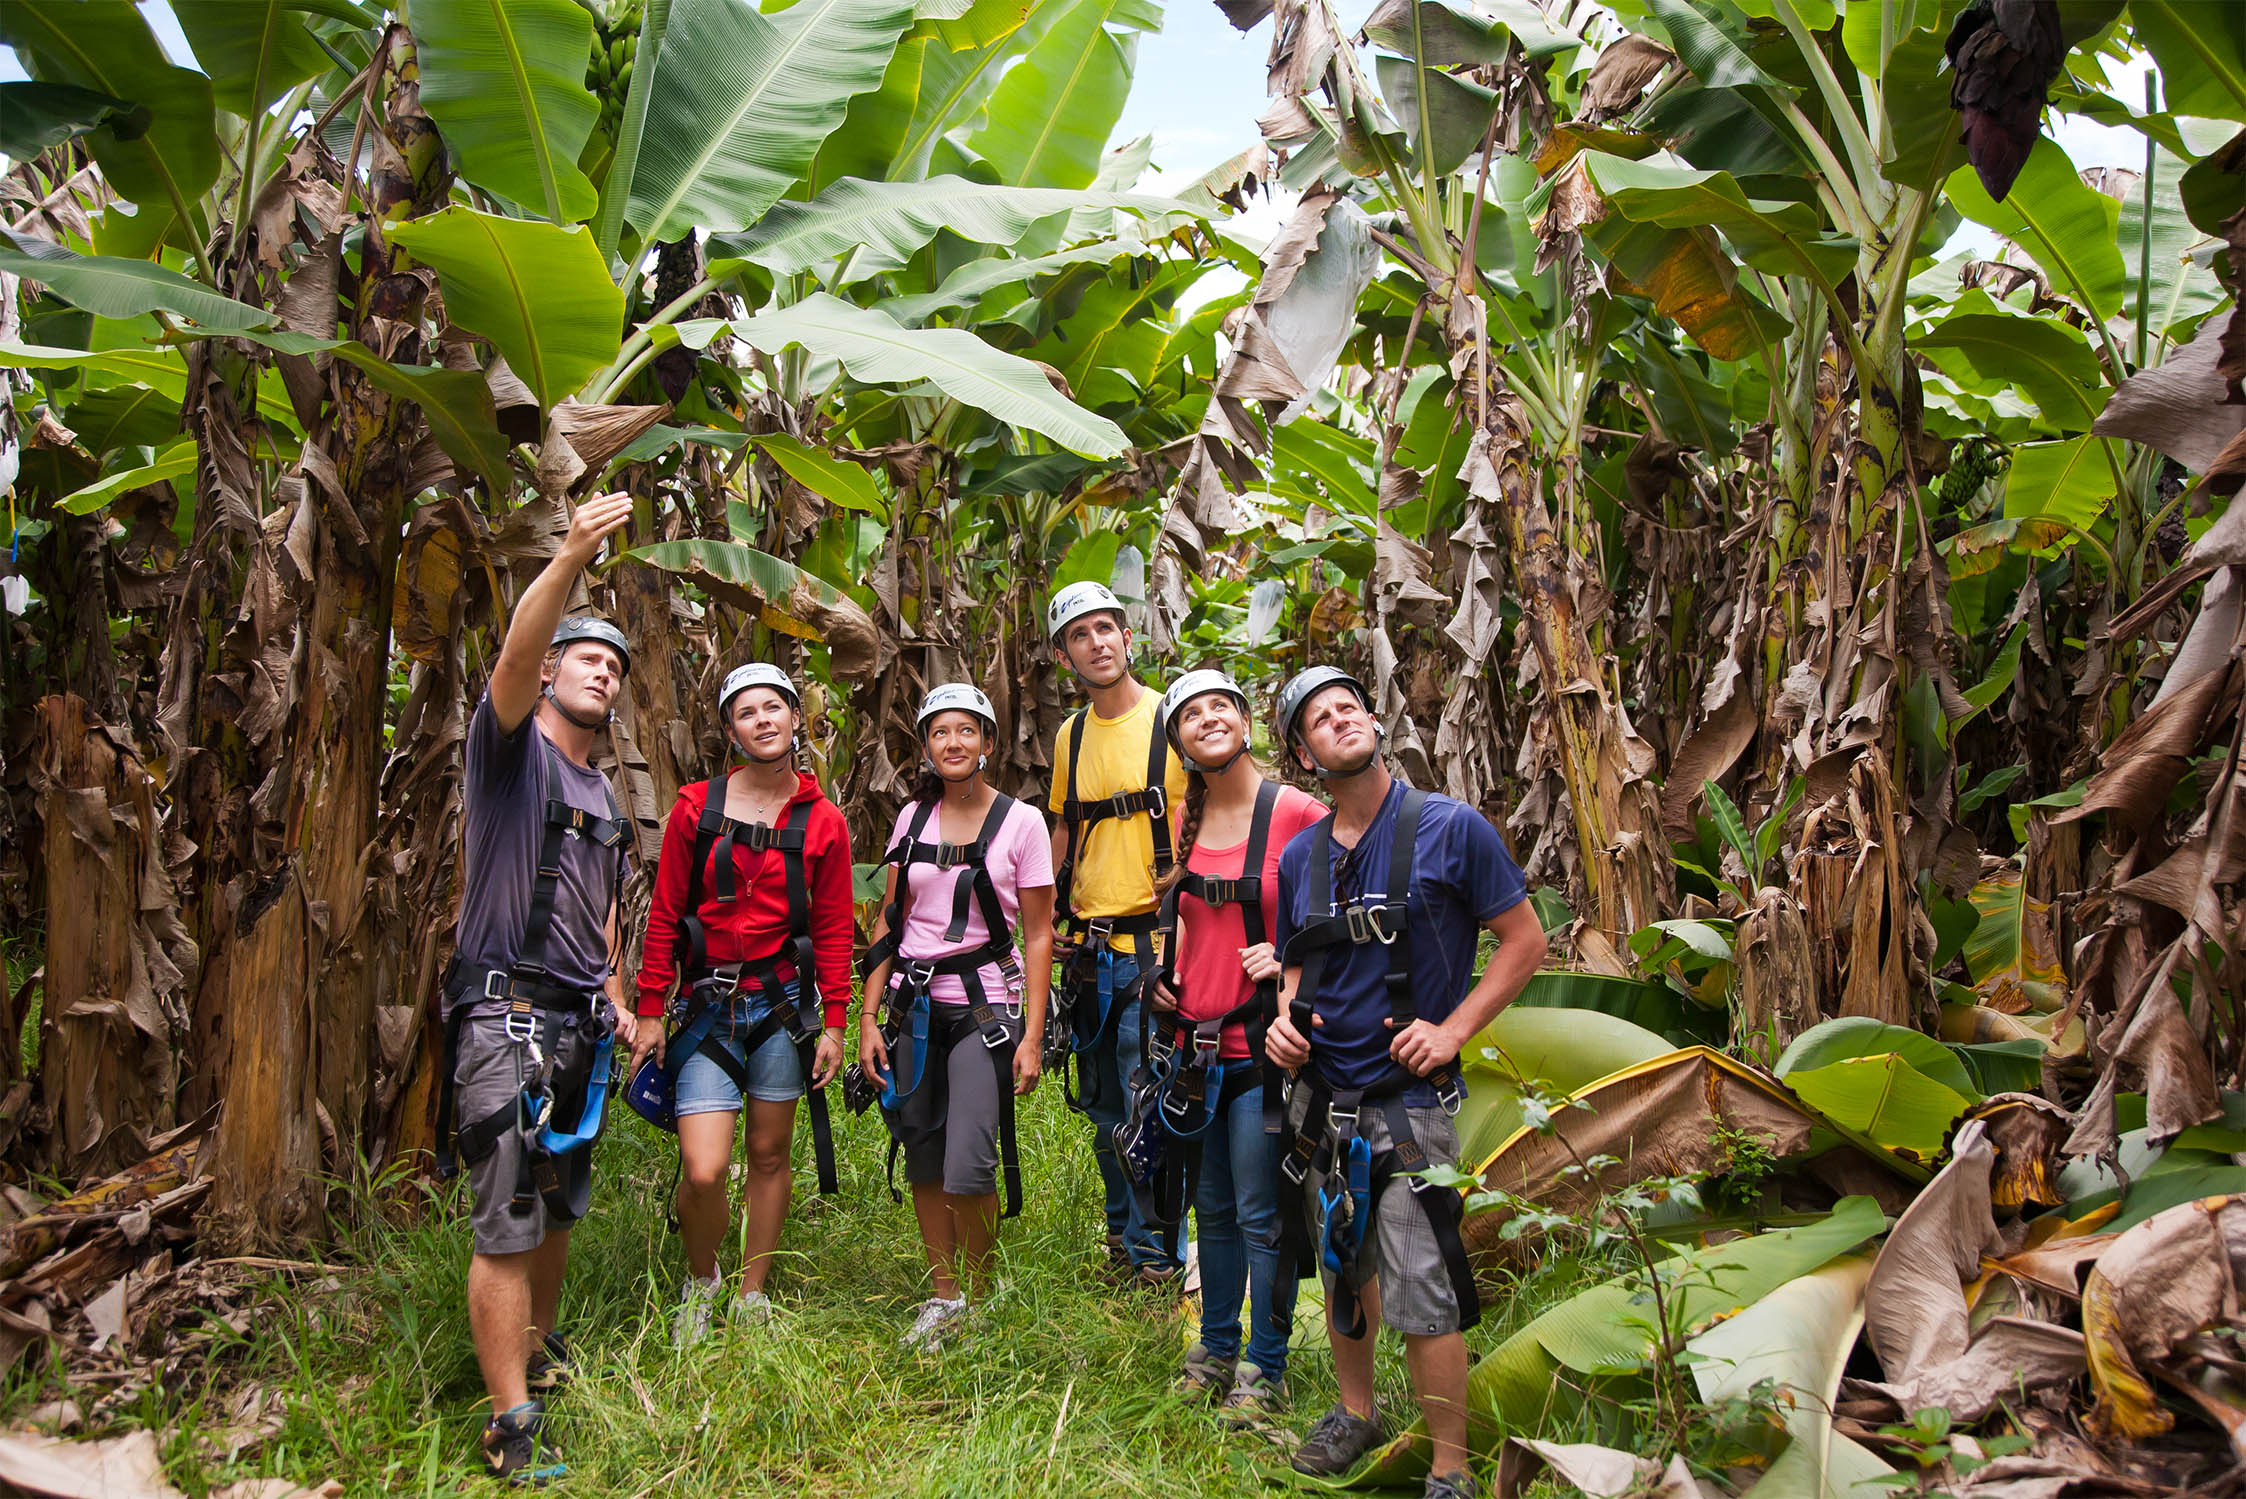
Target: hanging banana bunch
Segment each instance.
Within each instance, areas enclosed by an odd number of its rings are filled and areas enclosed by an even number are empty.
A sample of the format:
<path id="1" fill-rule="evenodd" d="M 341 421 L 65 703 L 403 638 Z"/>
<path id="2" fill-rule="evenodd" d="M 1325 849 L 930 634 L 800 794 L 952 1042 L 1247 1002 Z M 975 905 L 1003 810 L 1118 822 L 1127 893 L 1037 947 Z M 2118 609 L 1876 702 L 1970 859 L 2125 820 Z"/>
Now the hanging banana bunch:
<path id="1" fill-rule="evenodd" d="M 620 133 L 623 106 L 633 77 L 643 7 L 642 0 L 628 0 L 613 7 L 606 21 L 597 20 L 586 73 L 586 87 L 600 100 L 601 112 L 596 128 L 611 145 Z"/>

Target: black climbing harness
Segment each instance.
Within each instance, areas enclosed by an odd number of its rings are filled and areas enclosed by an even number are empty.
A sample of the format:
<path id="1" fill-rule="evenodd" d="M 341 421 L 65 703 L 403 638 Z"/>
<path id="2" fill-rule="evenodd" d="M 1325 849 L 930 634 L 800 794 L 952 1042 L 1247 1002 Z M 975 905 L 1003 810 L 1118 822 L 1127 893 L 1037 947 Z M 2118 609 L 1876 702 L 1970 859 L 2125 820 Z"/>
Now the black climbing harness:
<path id="1" fill-rule="evenodd" d="M 894 1171 L 901 1151 L 940 1134 L 948 1118 L 948 1060 L 954 1047 L 972 1034 L 978 1036 L 994 1068 L 999 1104 L 999 1141 L 1004 1187 L 1003 1217 L 1018 1215 L 1022 1199 L 1013 1096 L 1013 1061 L 1017 1043 L 1000 1006 L 983 988 L 982 969 L 997 966 L 1007 989 L 1006 1005 L 1018 1014 L 1025 982 L 1007 918 L 987 868 L 991 845 L 1015 803 L 1011 797 L 996 795 L 974 841 L 963 845 L 923 839 L 938 802 L 920 802 L 907 829 L 883 860 L 897 869 L 884 937 L 868 951 L 860 973 L 867 978 L 884 963 L 894 964 L 879 1023 L 889 1050 L 890 1076 L 878 1099 L 892 1136 L 888 1164 L 890 1192 L 900 1202 Z M 955 878 L 952 909 L 944 941 L 964 941 L 972 902 L 981 908 L 987 939 L 971 950 L 928 961 L 898 956 L 909 907 L 911 868 L 916 864 L 932 865 L 940 874 L 969 869 L 968 878 Z M 968 998 L 965 1005 L 934 1003 L 931 990 L 938 976 L 957 976 Z"/>
<path id="2" fill-rule="evenodd" d="M 1141 1217 L 1165 1227 L 1176 1228 L 1196 1198 L 1204 1137 L 1235 1099 L 1262 1085 L 1264 1036 L 1276 1012 L 1276 981 L 1260 980 L 1248 999 L 1217 1016 L 1198 1021 L 1150 1021 L 1143 1068 L 1133 1078 L 1124 1122 L 1116 1129 L 1117 1152 L 1139 1198 Z M 1240 877 L 1216 879 L 1187 870 L 1166 893 L 1160 906 L 1162 978 L 1184 1000 L 1175 966 L 1177 917 L 1181 896 L 1190 894 L 1210 908 L 1238 905 L 1249 944 L 1271 937 L 1264 911 L 1262 874 L 1279 783 L 1266 779 L 1258 789 Z M 1224 1030 L 1245 1020 L 1250 1055 L 1229 1061 L 1220 1057 Z M 1274 1089 L 1266 1095 L 1266 1133 L 1277 1134 L 1283 1105 Z"/>
<path id="3" fill-rule="evenodd" d="M 1326 962 L 1335 948 L 1379 943 L 1388 949 L 1386 988 L 1392 1028 L 1397 1034 L 1419 1018 L 1411 984 L 1411 952 L 1407 934 L 1416 833 L 1428 793 L 1405 787 L 1398 805 L 1385 892 L 1337 903 L 1333 892 L 1332 813 L 1312 828 L 1307 910 L 1327 913 L 1306 923 L 1289 941 L 1283 961 L 1300 969 L 1289 1019 L 1313 1047 L 1313 1057 L 1288 1089 L 1289 1099 L 1302 1098 L 1302 1115 L 1279 1163 L 1282 1179 L 1298 1196 L 1299 1210 L 1282 1214 L 1281 1268 L 1305 1279 L 1321 1265 L 1336 1278 L 1330 1313 L 1348 1337 L 1363 1337 L 1366 1323 L 1358 1295 L 1367 1278 L 1363 1252 L 1381 1199 L 1398 1178 L 1404 1179 L 1428 1218 L 1458 1303 L 1462 1330 L 1479 1321 L 1479 1301 L 1459 1229 L 1464 1207 L 1457 1191 L 1416 1176 L 1430 1164 L 1413 1132 L 1402 1094 L 1419 1083 L 1430 1085 L 1446 1111 L 1455 1115 L 1465 1095 L 1456 1066 L 1448 1063 L 1422 1078 L 1393 1063 L 1371 1086 L 1345 1089 L 1331 1085 L 1317 1064 L 1312 1018 Z M 1387 1127 L 1389 1145 L 1376 1154 L 1359 1124 L 1367 1107 L 1377 1110 Z M 1307 1188 L 1313 1173 L 1322 1177 L 1321 1191 L 1314 1197 Z"/>
<path id="4" fill-rule="evenodd" d="M 709 1044 L 741 993 L 756 997 L 741 1023 L 740 1057 L 749 1058 L 776 1035 L 784 1035 L 796 1050 L 805 1082 L 819 1192 L 830 1196 L 839 1192 L 831 1123 L 824 1091 L 815 1085 L 816 1048 L 822 1032 L 823 1010 L 818 988 L 805 851 L 808 820 L 816 798 L 797 799 L 779 826 L 739 821 L 724 815 L 728 773 L 704 783 L 705 801 L 697 825 L 677 943 L 680 991 L 672 1006 L 677 1021 L 666 1041 L 662 1068 L 672 1086 L 689 1057 L 704 1050 L 746 1100 L 750 1096 L 745 1063 L 722 1044 Z M 700 916 L 704 871 L 708 867 L 714 900 L 725 905 L 737 900 L 735 849 L 778 852 L 782 858 L 788 927 L 777 949 L 767 957 L 713 964 L 708 955 L 708 933 Z"/>
<path id="5" fill-rule="evenodd" d="M 1147 782 L 1140 788 L 1090 800 L 1078 796 L 1078 777 L 1088 708 L 1077 710 L 1067 721 L 1068 768 L 1061 816 L 1066 830 L 1065 854 L 1056 879 L 1056 920 L 1070 924 L 1079 944 L 1055 993 L 1053 1022 L 1047 1028 L 1048 1063 L 1059 1063 L 1067 1104 L 1087 1113 L 1101 1098 L 1105 1082 L 1084 1055 L 1110 1045 L 1117 1017 L 1135 992 L 1151 982 L 1156 966 L 1155 935 L 1163 920 L 1157 910 L 1127 916 L 1079 917 L 1072 906 L 1074 864 L 1089 832 L 1107 819 L 1146 816 L 1152 833 L 1154 885 L 1167 878 L 1173 862 L 1167 790 L 1168 746 L 1164 720 L 1158 705 L 1151 727 Z M 1112 976 L 1112 938 L 1128 937 L 1136 966 L 1133 984 L 1118 994 Z M 1075 1058 L 1073 1085 L 1066 1064 Z"/>
<path id="6" fill-rule="evenodd" d="M 508 1130 L 520 1131 L 526 1143 L 509 1211 L 524 1216 L 543 1198 L 549 1214 L 565 1223 L 575 1218 L 562 1158 L 590 1146 L 603 1127 L 613 1044 L 613 1031 L 597 1014 L 604 994 L 556 982 L 545 962 L 560 887 L 563 850 L 573 837 L 613 850 L 622 848 L 629 832 L 604 784 L 610 817 L 597 817 L 550 795 L 544 799 L 543 829 L 523 934 L 514 963 L 502 969 L 465 965 L 456 954 L 443 984 L 451 1009 L 446 1025 L 437 1117 L 436 1168 L 440 1181 L 457 1176 L 462 1160 L 472 1165 L 489 1157 Z M 519 1082 L 510 1100 L 482 1118 L 456 1127 L 456 1075 L 462 1031 L 478 999 L 505 1003 L 504 1033 L 514 1046 Z M 553 1049 L 556 1029 L 579 1024 L 595 1026 L 599 1031 L 575 1124 L 560 1128 L 553 1117 L 558 1098 L 575 1089 L 568 1079 L 558 1079 Z M 541 788 L 550 778 L 543 756 L 559 753 L 539 737 Z"/>

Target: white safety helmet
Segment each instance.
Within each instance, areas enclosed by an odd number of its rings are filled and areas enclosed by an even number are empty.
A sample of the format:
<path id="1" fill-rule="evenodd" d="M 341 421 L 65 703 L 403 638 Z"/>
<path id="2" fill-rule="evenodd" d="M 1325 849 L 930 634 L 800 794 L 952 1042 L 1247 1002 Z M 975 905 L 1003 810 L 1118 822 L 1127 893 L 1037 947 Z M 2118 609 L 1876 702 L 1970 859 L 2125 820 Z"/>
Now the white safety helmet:
<path id="1" fill-rule="evenodd" d="M 731 703 L 740 693 L 753 687 L 768 687 L 780 693 L 797 712 L 801 712 L 801 699 L 798 690 L 783 670 L 769 663 L 753 662 L 734 668 L 723 680 L 718 698 L 718 708 L 721 720 L 729 720 Z"/>
<path id="2" fill-rule="evenodd" d="M 971 683 L 943 683 L 931 689 L 924 699 L 916 719 L 916 730 L 924 736 L 929 720 L 948 711 L 963 711 L 976 716 L 983 722 L 988 736 L 995 740 L 997 727 L 994 707 L 987 695 Z"/>
<path id="3" fill-rule="evenodd" d="M 1064 630 L 1074 620 L 1088 614 L 1109 611 L 1116 613 L 1119 619 L 1124 617 L 1124 603 L 1105 585 L 1096 581 L 1084 580 L 1067 586 L 1056 593 L 1049 601 L 1047 613 L 1048 638 L 1057 646 Z"/>
<path id="4" fill-rule="evenodd" d="M 1199 668 L 1184 673 L 1169 686 L 1161 700 L 1159 710 L 1166 737 L 1187 769 L 1205 774 L 1220 773 L 1231 765 L 1229 760 L 1223 765 L 1205 765 L 1195 760 L 1181 745 L 1178 728 L 1178 714 L 1190 700 L 1211 692 L 1220 692 L 1230 697 L 1238 705 L 1245 720 L 1251 712 L 1249 700 L 1243 689 L 1225 672 L 1212 668 Z M 1240 753 L 1245 753 L 1248 746 L 1245 735 Z"/>

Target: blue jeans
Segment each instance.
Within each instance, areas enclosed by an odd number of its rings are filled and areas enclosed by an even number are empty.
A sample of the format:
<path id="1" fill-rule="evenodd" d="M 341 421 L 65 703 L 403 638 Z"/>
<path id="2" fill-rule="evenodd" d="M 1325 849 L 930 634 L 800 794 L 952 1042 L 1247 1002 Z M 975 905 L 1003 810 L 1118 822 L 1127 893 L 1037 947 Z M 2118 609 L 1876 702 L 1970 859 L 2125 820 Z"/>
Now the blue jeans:
<path id="1" fill-rule="evenodd" d="M 1284 1374 L 1298 1282 L 1278 1274 L 1279 1191 L 1277 1170 L 1277 1137 L 1265 1133 L 1262 1087 L 1256 1087 L 1231 1100 L 1203 1138 L 1200 1178 L 1195 1203 L 1202 1306 L 1200 1341 L 1215 1358 L 1230 1359 L 1241 1353 L 1241 1311 L 1244 1295 L 1252 1304 L 1253 1315 L 1244 1357 L 1274 1380 Z"/>
<path id="2" fill-rule="evenodd" d="M 1122 998 L 1138 976 L 1135 958 L 1109 950 L 1098 956 L 1100 989 L 1114 996 L 1115 1012 L 1107 1036 L 1083 1057 L 1100 1081 L 1099 1096 L 1085 1110 L 1095 1127 L 1095 1157 L 1103 1180 L 1106 1227 L 1110 1235 L 1120 1235 L 1133 1267 L 1176 1267 L 1181 1261 L 1171 1237 L 1144 1221 L 1112 1144 L 1113 1133 L 1124 1117 L 1124 1083 L 1142 1062 L 1140 1030 L 1141 1002 Z"/>

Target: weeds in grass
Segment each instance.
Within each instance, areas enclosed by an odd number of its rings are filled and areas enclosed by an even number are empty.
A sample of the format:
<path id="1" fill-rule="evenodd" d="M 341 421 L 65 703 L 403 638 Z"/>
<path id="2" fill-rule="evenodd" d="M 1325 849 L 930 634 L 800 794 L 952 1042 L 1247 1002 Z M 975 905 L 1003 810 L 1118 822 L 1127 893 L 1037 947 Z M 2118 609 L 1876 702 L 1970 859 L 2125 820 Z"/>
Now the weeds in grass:
<path id="1" fill-rule="evenodd" d="M 798 1158 L 799 1192 L 772 1287 L 782 1311 L 769 1327 L 728 1329 L 683 1357 L 669 1349 L 669 1317 L 684 1269 L 659 1201 L 670 1179 L 672 1142 L 622 1111 L 598 1149 L 593 1213 L 575 1232 L 561 1318 L 581 1375 L 555 1403 L 554 1427 L 572 1469 L 568 1493 L 611 1495 L 1256 1495 L 1286 1464 L 1269 1440 L 1224 1430 L 1211 1411 L 1170 1393 L 1194 1324 L 1175 1299 L 1102 1287 L 1098 1184 L 1082 1121 L 1042 1088 L 1020 1114 L 1028 1201 L 1003 1232 L 997 1294 L 966 1341 L 932 1356 L 904 1352 L 897 1343 L 928 1283 L 909 1208 L 892 1204 L 881 1176 L 887 1138 L 874 1116 L 836 1118 L 844 1195 L 828 1201 L 802 1191 L 809 1162 Z M 240 1463 L 223 1459 L 227 1388 L 151 1390 L 128 1420 L 164 1432 L 168 1471 L 189 1494 L 247 1475 L 342 1480 L 352 1494 L 488 1494 L 472 1451 L 485 1411 L 462 1302 L 469 1238 L 460 1195 L 438 1192 L 414 1222 L 364 1212 L 366 1201 L 400 1194 L 361 1173 L 332 1199 L 361 1205 L 327 1251 L 334 1275 L 274 1285 L 257 1321 L 212 1362 L 227 1385 L 264 1384 L 281 1395 L 287 1414 L 279 1433 Z M 1498 1293 L 1470 1345 L 1481 1353 L 1582 1280 L 1564 1254 Z M 1329 1358 L 1314 1341 L 1288 1371 L 1298 1427 L 1335 1398 Z M 31 1371 L 0 1387 L 0 1421 L 67 1393 L 52 1372 Z M 1414 1413 L 1399 1343 L 1389 1342 L 1381 1366 L 1382 1405 L 1399 1422 Z"/>

